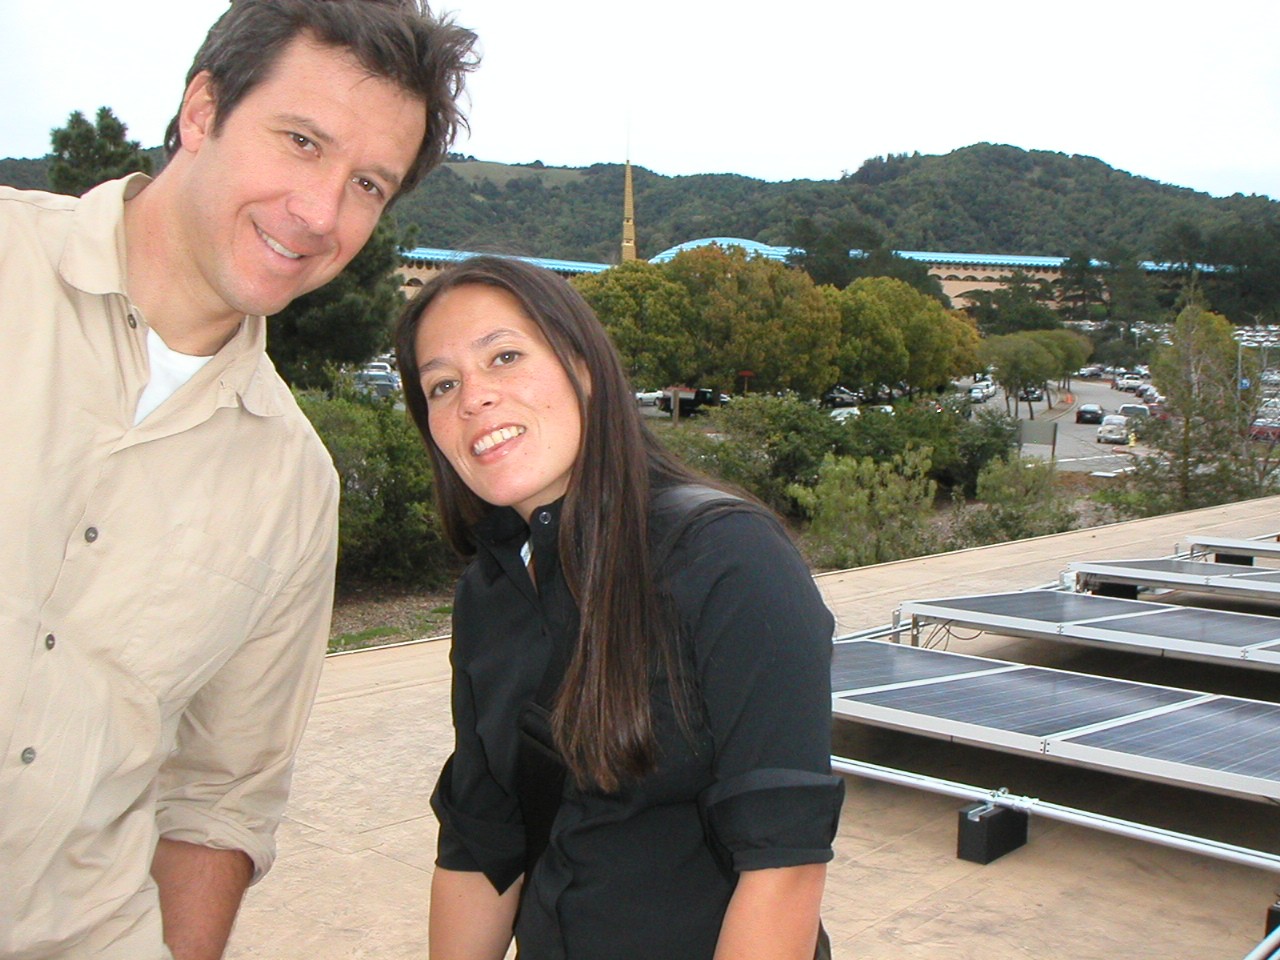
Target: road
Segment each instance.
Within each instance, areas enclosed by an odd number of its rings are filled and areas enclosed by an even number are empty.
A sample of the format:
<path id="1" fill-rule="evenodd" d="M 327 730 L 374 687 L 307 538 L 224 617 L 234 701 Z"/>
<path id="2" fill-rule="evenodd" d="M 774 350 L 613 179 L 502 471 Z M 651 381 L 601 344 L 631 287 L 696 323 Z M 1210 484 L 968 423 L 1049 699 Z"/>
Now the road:
<path id="1" fill-rule="evenodd" d="M 1076 424 L 1074 411 L 1084 403 L 1096 403 L 1103 407 L 1104 413 L 1114 413 L 1122 402 L 1135 402 L 1132 394 L 1111 389 L 1109 380 L 1073 379 L 1070 394 L 1054 392 L 1055 404 L 1046 410 L 1044 400 L 1034 403 L 1035 421 L 1040 422 L 1055 422 L 1058 426 L 1056 447 L 1052 448 L 1047 444 L 1025 444 L 1022 449 L 1023 456 L 1045 459 L 1052 458 L 1059 469 L 1084 472 L 1115 473 L 1129 468 L 1132 458 L 1128 448 L 1118 448 L 1096 442 L 1097 425 L 1093 424 Z M 1005 408 L 1005 395 L 1001 390 L 987 404 L 1001 410 Z M 1023 402 L 1018 404 L 1019 419 L 1028 419 L 1027 404 Z"/>

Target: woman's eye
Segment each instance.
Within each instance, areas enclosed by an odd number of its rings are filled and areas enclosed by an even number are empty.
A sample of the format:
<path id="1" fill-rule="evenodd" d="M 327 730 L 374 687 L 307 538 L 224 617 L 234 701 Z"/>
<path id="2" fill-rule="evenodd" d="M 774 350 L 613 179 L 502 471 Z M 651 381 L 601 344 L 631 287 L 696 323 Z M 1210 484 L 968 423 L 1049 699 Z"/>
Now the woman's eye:
<path id="1" fill-rule="evenodd" d="M 500 353 L 494 358 L 494 365 L 506 365 L 511 363 L 518 359 L 521 355 L 518 350 L 508 350 Z"/>
<path id="2" fill-rule="evenodd" d="M 426 391 L 428 398 L 437 397 L 441 396 L 453 389 L 457 381 L 449 380 L 444 380 L 431 385 Z"/>

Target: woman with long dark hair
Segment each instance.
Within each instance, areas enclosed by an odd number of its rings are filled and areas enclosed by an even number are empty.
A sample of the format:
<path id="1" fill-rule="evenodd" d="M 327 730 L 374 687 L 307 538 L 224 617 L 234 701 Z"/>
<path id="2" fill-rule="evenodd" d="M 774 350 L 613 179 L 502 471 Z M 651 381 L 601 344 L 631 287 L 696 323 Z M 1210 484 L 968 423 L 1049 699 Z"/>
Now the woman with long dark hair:
<path id="1" fill-rule="evenodd" d="M 649 960 L 813 957 L 820 932 L 818 913 L 843 787 L 830 773 L 830 643 L 833 625 L 804 564 L 775 517 L 740 495 L 711 486 L 667 453 L 643 425 L 617 354 L 590 306 L 559 276 L 513 259 L 480 256 L 453 267 L 431 280 L 405 310 L 396 336 L 407 406 L 427 445 L 444 533 L 462 555 L 474 558 L 456 589 L 452 656 L 455 747 L 431 799 L 440 827 L 429 924 L 433 960 L 501 959 L 514 935 L 523 959 L 584 958 Z"/>

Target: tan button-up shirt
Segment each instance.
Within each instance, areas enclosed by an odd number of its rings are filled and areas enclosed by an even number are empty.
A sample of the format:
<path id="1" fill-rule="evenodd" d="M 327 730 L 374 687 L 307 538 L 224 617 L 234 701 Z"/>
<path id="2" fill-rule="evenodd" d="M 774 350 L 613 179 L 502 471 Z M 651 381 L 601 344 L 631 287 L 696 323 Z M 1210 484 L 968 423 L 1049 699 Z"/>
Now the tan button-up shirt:
<path id="1" fill-rule="evenodd" d="M 125 294 L 123 203 L 148 182 L 137 176 L 98 187 L 81 200 L 0 189 L 0 755 L 0 957 L 163 959 L 159 912 L 148 868 L 158 836 L 247 852 L 259 877 L 274 859 L 273 832 L 284 807 L 295 750 L 314 694 L 328 633 L 336 546 L 337 481 L 328 455 L 264 353 L 265 320 L 253 317 L 206 366 L 138 426 L 133 424 L 137 400 L 148 379 L 146 325 Z"/>

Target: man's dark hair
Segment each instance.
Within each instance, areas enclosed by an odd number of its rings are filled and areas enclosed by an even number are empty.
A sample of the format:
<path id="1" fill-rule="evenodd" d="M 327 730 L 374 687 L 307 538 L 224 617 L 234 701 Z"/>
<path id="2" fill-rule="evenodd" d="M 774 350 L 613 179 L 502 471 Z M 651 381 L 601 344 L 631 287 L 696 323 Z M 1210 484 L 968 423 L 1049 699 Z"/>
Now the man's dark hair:
<path id="1" fill-rule="evenodd" d="M 212 27 L 188 71 L 186 86 L 201 72 L 209 71 L 216 107 L 213 131 L 215 135 L 242 99 L 268 76 L 287 44 L 303 35 L 321 44 L 346 50 L 373 76 L 391 81 L 425 103 L 425 137 L 398 193 L 408 192 L 426 173 L 442 162 L 458 131 L 467 124 L 456 102 L 461 94 L 466 73 L 476 67 L 475 34 L 444 17 L 435 17 L 422 0 L 233 0 L 230 8 Z M 180 149 L 179 116 L 175 116 L 165 134 L 165 148 L 170 158 Z"/>

